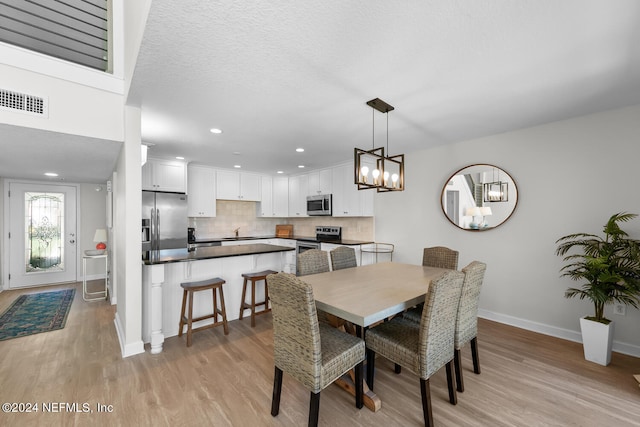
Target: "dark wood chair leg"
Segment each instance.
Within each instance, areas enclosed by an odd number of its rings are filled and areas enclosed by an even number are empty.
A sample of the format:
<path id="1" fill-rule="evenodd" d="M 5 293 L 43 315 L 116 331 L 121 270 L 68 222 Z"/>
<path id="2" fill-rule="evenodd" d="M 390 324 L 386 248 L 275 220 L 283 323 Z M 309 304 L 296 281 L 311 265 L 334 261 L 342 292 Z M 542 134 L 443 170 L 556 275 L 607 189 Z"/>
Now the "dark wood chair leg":
<path id="1" fill-rule="evenodd" d="M 187 347 L 190 347 L 192 344 L 192 337 L 193 333 L 192 329 L 193 319 L 193 306 L 194 292 L 188 292 L 189 303 L 188 308 L 188 316 L 187 343 Z"/>
<path id="2" fill-rule="evenodd" d="M 277 367 L 275 367 L 272 400 L 271 415 L 275 417 L 278 415 L 279 411 L 281 393 L 282 385 L 283 371 Z"/>
<path id="3" fill-rule="evenodd" d="M 181 337 L 183 334 L 183 330 L 185 322 L 184 321 L 185 317 L 187 294 L 187 290 L 183 290 L 183 297 L 182 304 L 180 321 L 179 326 L 179 332 L 178 336 Z"/>
<path id="4" fill-rule="evenodd" d="M 456 349 L 454 355 L 454 362 L 456 382 L 456 388 L 458 392 L 464 392 L 464 388 L 462 372 L 461 365 L 461 351 L 458 349 Z"/>
<path id="5" fill-rule="evenodd" d="M 366 372 L 366 381 L 368 386 L 371 391 L 373 391 L 374 380 L 375 358 L 375 352 L 369 349 L 366 349 L 366 365 L 367 363 Z"/>
<path id="6" fill-rule="evenodd" d="M 421 391 L 423 412 L 425 427 L 429 427 L 433 426 L 433 421 L 431 405 L 431 399 L 430 392 L 429 379 L 420 379 Z"/>
<path id="7" fill-rule="evenodd" d="M 394 371 L 396 374 L 400 374 L 401 372 L 401 366 L 398 364 L 394 364 Z"/>
<path id="8" fill-rule="evenodd" d="M 363 382 L 363 368 L 364 360 L 356 365 L 354 369 L 355 371 L 355 383 L 356 391 L 355 389 L 356 397 L 356 407 L 360 410 L 363 406 L 363 389 L 364 391 Z"/>
<path id="9" fill-rule="evenodd" d="M 243 318 L 245 307 L 246 292 L 247 282 L 247 278 L 244 278 L 243 283 L 242 293 L 240 307 L 239 320 L 242 320 Z"/>
<path id="10" fill-rule="evenodd" d="M 308 424 L 309 427 L 317 427 L 318 423 L 320 398 L 320 392 L 316 393 L 311 392 L 310 401 L 309 417 Z"/>
<path id="11" fill-rule="evenodd" d="M 226 309 L 222 285 L 217 288 L 219 289 L 218 290 L 220 295 L 220 309 L 223 323 L 224 335 L 228 335 L 229 334 L 227 318 L 226 313 Z"/>
<path id="12" fill-rule="evenodd" d="M 474 372 L 475 374 L 479 374 L 481 373 L 479 359 L 477 341 L 477 337 L 475 337 L 471 339 L 471 347 L 473 364 L 474 368 Z"/>
<path id="13" fill-rule="evenodd" d="M 451 404 L 456 405 L 457 403 L 457 397 L 453 382 L 454 382 L 453 375 L 453 367 L 452 365 L 453 361 L 449 361 L 446 365 L 446 371 L 447 381 L 449 396 L 449 400 Z"/>

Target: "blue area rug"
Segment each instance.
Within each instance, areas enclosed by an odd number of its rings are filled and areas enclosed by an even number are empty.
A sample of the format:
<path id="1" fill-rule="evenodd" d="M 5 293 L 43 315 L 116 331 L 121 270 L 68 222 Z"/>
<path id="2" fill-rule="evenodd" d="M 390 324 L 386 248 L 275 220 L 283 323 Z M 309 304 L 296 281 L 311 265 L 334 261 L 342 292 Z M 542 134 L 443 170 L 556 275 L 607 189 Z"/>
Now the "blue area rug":
<path id="1" fill-rule="evenodd" d="M 65 289 L 63 290 L 21 295 L 12 304 L 0 317 L 0 341 L 64 328 L 69 311 L 75 295 L 75 289 Z"/>

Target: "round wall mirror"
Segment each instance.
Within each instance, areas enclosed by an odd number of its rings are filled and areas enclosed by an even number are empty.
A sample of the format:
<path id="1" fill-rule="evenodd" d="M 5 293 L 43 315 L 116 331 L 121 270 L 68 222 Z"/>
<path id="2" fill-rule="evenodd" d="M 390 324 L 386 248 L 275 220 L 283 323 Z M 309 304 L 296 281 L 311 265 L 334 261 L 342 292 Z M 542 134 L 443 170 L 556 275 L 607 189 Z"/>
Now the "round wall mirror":
<path id="1" fill-rule="evenodd" d="M 485 231 L 496 227 L 504 223 L 513 213 L 517 205 L 518 193 L 516 185 L 511 176 L 504 170 L 496 166 L 487 164 L 475 164 L 463 168 L 454 173 L 447 181 L 442 189 L 441 200 L 442 210 L 450 222 L 461 229 L 472 231 Z"/>

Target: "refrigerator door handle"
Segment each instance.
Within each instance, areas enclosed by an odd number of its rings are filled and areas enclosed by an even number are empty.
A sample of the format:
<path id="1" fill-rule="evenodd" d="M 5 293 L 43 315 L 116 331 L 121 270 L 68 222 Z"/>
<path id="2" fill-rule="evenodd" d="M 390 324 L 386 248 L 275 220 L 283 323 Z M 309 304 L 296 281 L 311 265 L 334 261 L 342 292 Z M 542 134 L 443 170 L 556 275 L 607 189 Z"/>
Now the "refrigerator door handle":
<path id="1" fill-rule="evenodd" d="M 156 250 L 159 250 L 160 248 L 160 213 L 159 209 L 155 208 L 156 222 Z"/>

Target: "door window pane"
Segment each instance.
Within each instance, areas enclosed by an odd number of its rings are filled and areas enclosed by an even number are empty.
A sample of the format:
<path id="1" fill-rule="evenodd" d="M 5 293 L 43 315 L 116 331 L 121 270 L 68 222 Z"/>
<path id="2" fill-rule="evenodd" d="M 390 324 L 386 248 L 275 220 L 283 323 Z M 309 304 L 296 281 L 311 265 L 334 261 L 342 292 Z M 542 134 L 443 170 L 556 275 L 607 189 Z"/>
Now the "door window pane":
<path id="1" fill-rule="evenodd" d="M 64 270 L 64 193 L 32 192 L 25 192 L 25 272 L 30 273 L 48 271 L 57 271 Z"/>

